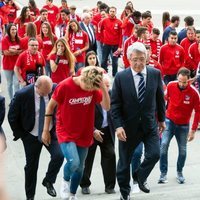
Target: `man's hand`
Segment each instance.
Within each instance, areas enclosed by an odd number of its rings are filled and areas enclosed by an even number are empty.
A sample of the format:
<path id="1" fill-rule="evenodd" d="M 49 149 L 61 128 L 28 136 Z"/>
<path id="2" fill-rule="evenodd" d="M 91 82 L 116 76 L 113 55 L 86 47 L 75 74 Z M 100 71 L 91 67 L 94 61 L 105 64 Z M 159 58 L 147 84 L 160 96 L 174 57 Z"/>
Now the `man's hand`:
<path id="1" fill-rule="evenodd" d="M 119 140 L 122 141 L 126 142 L 127 137 L 126 136 L 125 130 L 121 127 L 120 127 L 116 129 L 116 132 L 115 132 Z"/>
<path id="2" fill-rule="evenodd" d="M 192 141 L 195 137 L 195 132 L 196 131 L 193 130 L 189 131 L 188 138 L 188 142 Z"/>
<path id="3" fill-rule="evenodd" d="M 50 133 L 51 132 L 43 130 L 42 135 L 42 142 L 47 146 L 49 146 L 51 142 L 51 138 Z"/>
<path id="4" fill-rule="evenodd" d="M 103 143 L 103 140 L 102 135 L 104 135 L 104 133 L 97 129 L 94 131 L 94 138 L 98 141 L 102 143 Z"/>
<path id="5" fill-rule="evenodd" d="M 165 130 L 166 126 L 165 122 L 158 122 L 158 126 L 159 134 L 160 134 Z"/>

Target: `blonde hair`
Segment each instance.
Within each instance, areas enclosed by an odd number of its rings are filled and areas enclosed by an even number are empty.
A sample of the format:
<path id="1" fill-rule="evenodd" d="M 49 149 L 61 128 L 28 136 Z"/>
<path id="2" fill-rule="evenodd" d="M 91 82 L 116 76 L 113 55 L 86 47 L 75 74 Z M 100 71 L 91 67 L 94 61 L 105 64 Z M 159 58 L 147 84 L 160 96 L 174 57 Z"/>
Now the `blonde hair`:
<path id="1" fill-rule="evenodd" d="M 81 81 L 85 84 L 88 89 L 99 89 L 99 81 L 103 79 L 103 71 L 100 67 L 92 66 L 86 66 L 88 67 L 84 67 L 81 72 Z"/>

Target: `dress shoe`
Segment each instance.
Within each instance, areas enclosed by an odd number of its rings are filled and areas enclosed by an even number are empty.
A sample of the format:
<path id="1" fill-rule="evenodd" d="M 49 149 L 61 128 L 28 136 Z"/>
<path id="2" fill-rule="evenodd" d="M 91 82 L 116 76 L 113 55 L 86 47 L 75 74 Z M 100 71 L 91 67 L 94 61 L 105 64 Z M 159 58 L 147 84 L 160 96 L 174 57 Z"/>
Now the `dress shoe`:
<path id="1" fill-rule="evenodd" d="M 83 187 L 82 190 L 82 194 L 90 194 L 91 193 L 89 187 Z"/>
<path id="2" fill-rule="evenodd" d="M 44 187 L 45 186 L 47 188 L 47 192 L 50 196 L 55 197 L 57 196 L 55 195 L 57 195 L 52 183 L 51 183 L 44 178 L 42 183 Z"/>
<path id="3" fill-rule="evenodd" d="M 105 192 L 108 194 L 115 194 L 117 192 L 113 189 L 105 189 Z"/>
<path id="4" fill-rule="evenodd" d="M 128 195 L 127 197 L 123 197 L 121 194 L 120 199 L 121 200 L 130 200 L 130 196 Z"/>
<path id="5" fill-rule="evenodd" d="M 146 193 L 149 193 L 150 191 L 150 189 L 146 181 L 145 182 L 141 182 L 138 177 L 137 173 L 134 173 L 133 177 L 134 181 L 138 182 L 138 187 L 139 185 L 140 190 Z"/>

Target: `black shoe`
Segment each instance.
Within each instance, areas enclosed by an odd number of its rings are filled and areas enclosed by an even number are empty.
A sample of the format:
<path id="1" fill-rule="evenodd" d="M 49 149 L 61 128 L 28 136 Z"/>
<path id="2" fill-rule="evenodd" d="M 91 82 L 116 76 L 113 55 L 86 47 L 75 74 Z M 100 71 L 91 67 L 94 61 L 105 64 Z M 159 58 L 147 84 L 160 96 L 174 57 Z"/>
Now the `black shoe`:
<path id="1" fill-rule="evenodd" d="M 50 196 L 55 197 L 57 196 L 55 195 L 57 195 L 52 183 L 51 183 L 44 178 L 42 183 L 44 187 L 45 186 L 47 188 L 47 192 Z"/>
<path id="2" fill-rule="evenodd" d="M 113 189 L 105 189 L 105 192 L 108 194 L 115 194 L 117 192 Z"/>
<path id="3" fill-rule="evenodd" d="M 34 197 L 29 197 L 25 200 L 34 200 Z"/>
<path id="4" fill-rule="evenodd" d="M 91 193 L 89 187 L 83 187 L 82 190 L 82 194 L 90 194 Z"/>
<path id="5" fill-rule="evenodd" d="M 120 199 L 121 200 L 130 200 L 130 196 L 128 195 L 127 197 L 123 197 L 121 194 Z"/>
<path id="6" fill-rule="evenodd" d="M 140 190 L 146 193 L 149 193 L 150 191 L 150 189 L 146 181 L 142 183 L 139 179 L 137 173 L 134 173 L 133 177 L 134 181 L 138 182 L 138 187 L 139 185 Z"/>

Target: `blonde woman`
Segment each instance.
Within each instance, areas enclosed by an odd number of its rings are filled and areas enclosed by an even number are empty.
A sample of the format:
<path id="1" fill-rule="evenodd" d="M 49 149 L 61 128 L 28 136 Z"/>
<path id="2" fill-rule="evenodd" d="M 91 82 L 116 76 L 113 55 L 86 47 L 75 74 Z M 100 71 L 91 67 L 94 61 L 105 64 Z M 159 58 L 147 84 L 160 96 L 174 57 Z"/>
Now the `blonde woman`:
<path id="1" fill-rule="evenodd" d="M 70 50 L 65 39 L 63 38 L 61 38 L 57 40 L 49 56 L 50 60 L 51 74 L 52 81 L 55 83 L 58 83 L 67 78 L 74 73 L 75 58 L 73 54 Z"/>
<path id="2" fill-rule="evenodd" d="M 77 199 L 75 196 L 83 173 L 84 165 L 88 150 L 88 147 L 92 144 L 93 140 L 94 120 L 95 104 L 100 103 L 105 110 L 110 110 L 110 100 L 107 88 L 103 81 L 103 73 L 102 68 L 94 66 L 84 67 L 80 76 L 69 77 L 57 86 L 51 99 L 46 109 L 44 129 L 43 128 L 42 140 L 44 144 L 48 146 L 51 143 L 50 138 L 49 127 L 53 111 L 57 105 L 57 119 L 56 130 L 58 141 L 64 156 L 67 161 L 64 167 L 64 173 L 60 191 L 61 199 L 66 199 L 73 200 Z"/>

